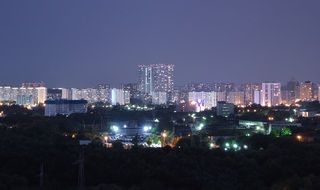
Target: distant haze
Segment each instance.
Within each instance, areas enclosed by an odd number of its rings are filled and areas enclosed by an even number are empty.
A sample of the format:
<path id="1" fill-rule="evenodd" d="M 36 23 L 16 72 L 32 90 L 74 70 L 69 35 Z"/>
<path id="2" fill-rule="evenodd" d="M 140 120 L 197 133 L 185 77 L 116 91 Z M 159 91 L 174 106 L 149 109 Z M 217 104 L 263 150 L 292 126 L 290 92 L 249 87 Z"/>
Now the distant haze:
<path id="1" fill-rule="evenodd" d="M 22 0 L 8 0 L 0 2 L 0 84 L 19 84 L 25 81 L 44 81 L 48 86 L 57 87 L 89 87 L 101 83 L 108 83 L 112 85 L 117 85 L 128 82 L 136 82 L 138 78 L 137 65 L 143 64 L 166 63 L 175 64 L 175 83 L 179 85 L 190 82 L 234 82 L 238 83 L 249 82 L 274 81 L 284 82 L 294 77 L 298 80 L 308 80 L 319 82 L 320 62 L 320 0 L 270 0 L 266 1 L 252 0 L 192 0 L 163 0 L 159 1 L 143 0 L 95 0 L 56 0 L 52 1 L 34 0 L 30 1 Z"/>

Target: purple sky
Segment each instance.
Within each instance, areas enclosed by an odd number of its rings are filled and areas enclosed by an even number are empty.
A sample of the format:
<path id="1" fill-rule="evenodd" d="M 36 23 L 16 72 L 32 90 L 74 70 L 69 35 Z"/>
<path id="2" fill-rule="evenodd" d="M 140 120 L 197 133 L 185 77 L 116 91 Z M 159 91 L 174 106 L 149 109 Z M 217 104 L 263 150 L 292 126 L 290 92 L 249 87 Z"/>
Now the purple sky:
<path id="1" fill-rule="evenodd" d="M 1 0 L 0 5 L 0 84 L 19 84 L 24 81 L 43 81 L 53 87 L 65 86 L 84 87 L 92 86 L 98 83 L 109 83 L 113 85 L 137 80 L 137 64 L 167 63 L 175 64 L 175 84 L 181 84 L 191 82 L 235 82 L 286 81 L 293 77 L 299 80 L 311 80 L 316 82 L 320 81 L 320 0 L 205 0 L 201 1 L 195 0 L 158 0 L 60 0 L 49 1 L 37 0 Z"/>

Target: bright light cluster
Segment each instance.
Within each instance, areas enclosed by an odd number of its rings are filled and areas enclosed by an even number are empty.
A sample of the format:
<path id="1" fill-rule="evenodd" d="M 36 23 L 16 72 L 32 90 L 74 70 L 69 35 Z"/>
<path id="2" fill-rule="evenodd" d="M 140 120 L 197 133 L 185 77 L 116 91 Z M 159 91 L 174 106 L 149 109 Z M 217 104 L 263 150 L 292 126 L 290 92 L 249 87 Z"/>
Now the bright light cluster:
<path id="1" fill-rule="evenodd" d="M 114 131 L 112 132 L 118 132 L 119 131 L 119 127 L 114 125 L 115 126 L 113 126 L 110 128 Z"/>
<path id="2" fill-rule="evenodd" d="M 227 151 L 235 151 L 246 150 L 248 149 L 248 145 L 245 144 L 243 145 L 242 146 L 235 142 L 226 142 L 224 146 L 224 150 Z"/>
<path id="3" fill-rule="evenodd" d="M 152 127 L 150 126 L 144 126 L 143 129 L 144 132 L 148 132 L 151 131 Z"/>

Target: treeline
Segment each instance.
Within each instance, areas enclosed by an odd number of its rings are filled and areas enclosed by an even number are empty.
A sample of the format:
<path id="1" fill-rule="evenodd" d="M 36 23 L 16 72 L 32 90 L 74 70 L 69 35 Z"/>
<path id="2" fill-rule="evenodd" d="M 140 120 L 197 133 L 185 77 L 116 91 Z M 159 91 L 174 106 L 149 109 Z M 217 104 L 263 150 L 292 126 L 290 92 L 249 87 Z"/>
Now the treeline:
<path id="1" fill-rule="evenodd" d="M 84 154 L 84 167 L 85 185 L 87 189 L 195 189 L 307 189 L 320 189 L 320 144 L 312 144 L 300 143 L 288 138 L 275 139 L 267 136 L 254 136 L 248 140 L 249 151 L 225 152 L 221 150 L 210 150 L 206 148 L 185 146 L 174 149 L 169 148 L 159 149 L 145 149 L 137 147 L 130 150 L 124 150 L 120 148 L 112 149 L 107 149 L 98 143 L 85 147 Z M 77 139 L 70 138 L 64 130 L 71 129 L 70 124 L 61 121 L 54 124 L 46 123 L 21 126 L 10 128 L 0 127 L 0 189 L 40 189 L 40 174 L 43 173 L 43 189 L 76 189 L 78 181 L 78 167 L 76 163 L 79 158 L 80 148 Z M 43 170 L 40 169 L 43 164 Z"/>

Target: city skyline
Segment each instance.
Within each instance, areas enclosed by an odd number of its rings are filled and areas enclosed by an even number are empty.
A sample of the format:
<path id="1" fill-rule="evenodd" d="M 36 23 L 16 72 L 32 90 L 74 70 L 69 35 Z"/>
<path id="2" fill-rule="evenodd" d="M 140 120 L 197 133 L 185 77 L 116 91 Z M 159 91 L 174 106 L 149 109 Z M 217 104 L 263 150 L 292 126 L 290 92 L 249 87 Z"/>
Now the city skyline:
<path id="1" fill-rule="evenodd" d="M 234 82 L 238 83 L 272 81 L 285 82 L 294 77 L 300 81 L 309 80 L 319 82 L 320 58 L 318 53 L 320 49 L 320 27 L 318 20 L 320 13 L 317 8 L 320 4 L 319 0 L 306 2 L 284 0 L 265 3 L 250 1 L 241 2 L 211 1 L 199 3 L 194 1 L 175 1 L 149 2 L 145 1 L 137 2 L 128 1 L 121 3 L 113 1 L 93 2 L 78 1 L 58 2 L 25 1 L 15 2 L 9 1 L 1 2 L 0 11 L 0 25 L 2 29 L 0 33 L 0 59 L 1 65 L 6 66 L 2 70 L 0 84 L 19 84 L 25 81 L 45 81 L 48 86 L 81 87 L 93 86 L 100 83 L 108 83 L 114 86 L 133 81 L 137 79 L 136 65 L 166 63 L 175 65 L 175 84 L 180 85 L 191 82 Z"/>
<path id="2" fill-rule="evenodd" d="M 196 107 L 198 111 L 216 106 L 218 102 L 225 102 L 240 106 L 256 104 L 269 107 L 280 105 L 290 106 L 300 101 L 310 102 L 320 100 L 320 83 L 314 83 L 310 81 L 290 81 L 285 84 L 270 82 L 265 82 L 258 84 L 245 84 L 223 83 L 203 84 L 205 83 L 188 84 L 180 88 L 173 88 L 173 83 L 172 78 L 174 65 L 165 65 L 154 65 L 148 66 L 140 64 L 138 68 L 141 73 L 139 84 L 130 83 L 128 84 L 123 84 L 121 88 L 115 88 L 108 85 L 99 84 L 95 87 L 89 88 L 47 88 L 43 82 L 31 83 L 23 83 L 20 87 L 14 86 L 0 86 L 0 102 L 14 103 L 19 105 L 32 106 L 44 104 L 46 100 L 85 100 L 91 104 L 99 103 L 117 105 L 143 104 L 146 105 L 166 105 L 171 104 L 188 109 Z"/>
<path id="3" fill-rule="evenodd" d="M 41 0 L 0 0 L 0 189 L 37 189 L 41 190 L 62 189 L 93 190 L 97 189 L 138 190 L 196 190 L 218 189 L 223 190 L 262 189 L 320 189 L 320 36 L 320 0 L 202 0 L 66 0 L 45 1 Z"/>
<path id="4" fill-rule="evenodd" d="M 102 86 L 107 85 L 109 89 L 110 88 L 114 88 L 123 89 L 127 88 L 126 85 L 136 85 L 138 89 L 139 87 L 139 76 L 138 79 L 134 81 L 127 81 L 116 85 L 112 85 L 112 84 L 107 82 L 95 83 L 89 86 L 77 86 L 73 85 L 69 86 L 49 86 L 44 80 L 36 81 L 26 81 L 26 80 L 15 83 L 1 83 L 1 80 L 0 82 L 0 86 L 3 87 L 21 87 L 23 88 L 44 87 L 52 89 L 56 89 L 65 88 L 70 89 L 74 88 L 77 89 L 81 89 L 100 88 L 101 84 Z M 320 81 L 302 80 L 296 80 L 295 78 L 291 78 L 286 81 L 276 81 L 272 80 L 256 81 L 243 82 L 227 81 L 226 82 L 222 81 L 215 81 L 209 82 L 197 81 L 185 82 L 180 84 L 176 84 L 175 80 L 173 80 L 174 82 L 173 89 L 179 88 L 178 89 L 192 86 L 193 85 L 219 85 L 217 84 L 224 85 L 234 85 L 234 87 L 239 88 L 241 88 L 243 84 L 244 85 L 260 85 L 263 83 L 279 83 L 284 86 L 286 86 L 293 82 L 299 83 L 300 86 L 304 83 L 311 83 L 315 85 L 320 85 Z M 25 84 L 41 84 L 41 86 L 25 86 Z"/>

